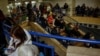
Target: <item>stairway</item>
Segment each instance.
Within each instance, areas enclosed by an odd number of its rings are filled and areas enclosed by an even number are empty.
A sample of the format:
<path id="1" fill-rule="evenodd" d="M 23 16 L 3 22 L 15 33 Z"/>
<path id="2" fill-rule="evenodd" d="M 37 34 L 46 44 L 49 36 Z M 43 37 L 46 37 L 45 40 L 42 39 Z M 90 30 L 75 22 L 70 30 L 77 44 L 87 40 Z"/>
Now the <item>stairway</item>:
<path id="1" fill-rule="evenodd" d="M 67 50 L 67 56 L 100 56 L 100 49 L 90 48 L 81 47 L 73 46 L 69 46 Z"/>
<path id="2" fill-rule="evenodd" d="M 100 29 L 88 28 L 89 27 L 80 26 L 80 29 L 84 31 L 85 32 L 90 32 L 94 34 L 96 40 L 100 40 Z"/>
<path id="3" fill-rule="evenodd" d="M 74 20 L 70 17 L 69 16 L 65 16 L 64 19 L 64 20 L 66 24 L 71 23 L 75 24 L 78 23 L 78 22 Z M 85 35 L 85 32 L 80 29 L 77 30 L 82 34 L 80 35 Z"/>
<path id="4" fill-rule="evenodd" d="M 67 49 L 55 39 L 42 37 L 40 39 L 44 41 L 45 41 L 45 43 L 54 47 L 56 53 L 60 56 L 66 56 L 66 51 Z M 40 25 L 35 22 L 25 22 L 21 24 L 22 27 L 28 29 L 28 30 L 32 30 L 38 32 L 45 33 L 46 34 L 50 34 L 48 32 L 43 29 Z M 26 26 L 25 27 L 25 25 L 26 25 Z"/>
<path id="5" fill-rule="evenodd" d="M 94 49 L 94 48 L 85 48 L 85 47 L 69 46 L 67 50 L 67 55 L 66 56 L 100 56 L 99 52 L 100 52 L 100 49 Z M 71 22 L 71 23 L 78 23 L 70 18 L 66 16 L 66 17 L 64 17 L 65 24 L 67 22 L 68 23 L 68 22 Z M 80 29 L 78 31 L 83 35 L 85 35 L 85 33 L 86 31 L 89 31 L 89 29 L 86 29 L 86 28 L 80 27 Z M 83 30 L 83 29 L 85 29 Z M 93 29 L 92 30 L 93 30 Z M 91 30 L 90 30 L 91 31 Z M 84 32 L 83 32 L 84 31 Z"/>

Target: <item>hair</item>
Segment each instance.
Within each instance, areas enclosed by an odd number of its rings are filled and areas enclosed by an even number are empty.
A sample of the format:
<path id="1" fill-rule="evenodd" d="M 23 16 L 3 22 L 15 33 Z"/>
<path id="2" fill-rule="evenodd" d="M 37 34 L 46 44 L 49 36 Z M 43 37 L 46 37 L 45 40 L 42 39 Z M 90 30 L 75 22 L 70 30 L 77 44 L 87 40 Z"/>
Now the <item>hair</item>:
<path id="1" fill-rule="evenodd" d="M 0 11 L 0 21 L 4 20 L 5 18 L 5 16 L 1 10 Z"/>
<path id="2" fill-rule="evenodd" d="M 16 26 L 14 26 L 11 30 L 11 35 L 14 37 L 11 38 L 16 38 L 20 40 L 21 42 L 15 46 L 17 47 L 24 43 L 26 39 L 26 35 L 23 29 L 18 25 Z M 14 35 L 15 36 L 13 36 L 13 35 Z"/>

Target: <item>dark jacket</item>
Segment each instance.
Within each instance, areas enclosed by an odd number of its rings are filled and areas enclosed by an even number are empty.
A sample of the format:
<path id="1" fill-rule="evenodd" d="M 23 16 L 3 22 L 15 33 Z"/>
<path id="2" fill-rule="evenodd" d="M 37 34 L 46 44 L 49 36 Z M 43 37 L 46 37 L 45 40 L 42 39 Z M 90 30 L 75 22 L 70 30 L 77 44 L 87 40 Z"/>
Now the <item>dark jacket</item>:
<path id="1" fill-rule="evenodd" d="M 2 11 L 0 9 L 0 55 L 3 56 L 2 53 L 3 55 L 3 48 L 5 48 L 7 44 L 7 43 L 3 30 L 4 30 L 3 27 L 3 22 L 5 18 L 5 17 Z"/>
<path id="2" fill-rule="evenodd" d="M 2 11 L 0 9 L 0 21 L 2 21 L 6 18 L 5 17 Z"/>

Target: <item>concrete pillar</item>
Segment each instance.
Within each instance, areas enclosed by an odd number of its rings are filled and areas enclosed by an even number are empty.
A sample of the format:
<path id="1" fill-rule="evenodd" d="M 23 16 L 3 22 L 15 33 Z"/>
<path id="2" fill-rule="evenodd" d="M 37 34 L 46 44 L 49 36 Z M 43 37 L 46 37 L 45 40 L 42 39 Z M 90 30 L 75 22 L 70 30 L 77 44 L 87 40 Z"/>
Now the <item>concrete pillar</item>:
<path id="1" fill-rule="evenodd" d="M 75 6 L 76 0 L 66 0 L 67 4 L 68 2 L 69 8 L 69 16 L 73 16 L 74 14 Z"/>
<path id="2" fill-rule="evenodd" d="M 4 14 L 8 14 L 7 6 L 8 4 L 8 0 L 0 0 L 0 8 L 3 12 Z"/>

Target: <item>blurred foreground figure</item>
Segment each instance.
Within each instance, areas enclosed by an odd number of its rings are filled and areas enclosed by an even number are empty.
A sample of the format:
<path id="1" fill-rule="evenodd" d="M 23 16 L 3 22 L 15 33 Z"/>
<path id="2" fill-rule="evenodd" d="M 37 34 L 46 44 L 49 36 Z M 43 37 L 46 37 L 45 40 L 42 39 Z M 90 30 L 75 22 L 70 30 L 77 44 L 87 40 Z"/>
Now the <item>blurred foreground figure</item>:
<path id="1" fill-rule="evenodd" d="M 7 44 L 7 43 L 3 30 L 4 32 L 3 23 L 5 19 L 5 17 L 2 11 L 0 9 L 0 56 L 3 56 L 3 48 L 5 48 Z"/>
<path id="2" fill-rule="evenodd" d="M 9 56 L 37 56 L 38 54 L 38 48 L 34 45 L 32 45 L 31 37 L 29 33 L 27 32 L 28 31 L 22 28 L 18 25 L 14 27 L 11 29 L 11 37 L 12 35 L 7 51 L 6 49 L 5 54 L 7 54 Z"/>

